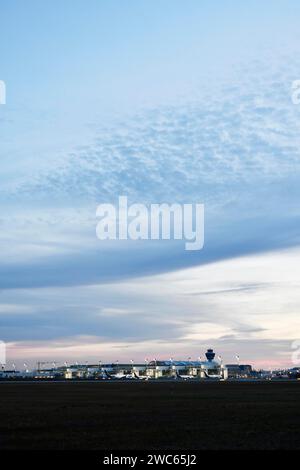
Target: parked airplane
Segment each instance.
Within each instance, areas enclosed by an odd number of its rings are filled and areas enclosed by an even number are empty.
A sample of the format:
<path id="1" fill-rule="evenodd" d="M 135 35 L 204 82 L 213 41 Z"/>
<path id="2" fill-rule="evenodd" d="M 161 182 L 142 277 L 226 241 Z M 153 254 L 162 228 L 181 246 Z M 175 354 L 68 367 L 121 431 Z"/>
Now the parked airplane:
<path id="1" fill-rule="evenodd" d="M 179 371 L 176 371 L 176 378 L 183 379 L 183 380 L 187 380 L 194 379 L 195 377 L 191 375 L 182 375 L 177 372 Z"/>
<path id="2" fill-rule="evenodd" d="M 132 375 L 134 374 L 125 374 L 121 373 L 111 374 L 104 370 L 104 373 L 107 379 L 118 380 L 129 379 L 133 379 L 136 378 Z"/>
<path id="3" fill-rule="evenodd" d="M 205 377 L 209 379 L 220 380 L 224 379 L 223 378 L 221 374 L 209 374 L 205 371 L 204 370 Z"/>
<path id="4" fill-rule="evenodd" d="M 145 375 L 139 375 L 135 372 L 133 372 L 134 378 L 140 380 L 149 380 L 149 376 Z"/>

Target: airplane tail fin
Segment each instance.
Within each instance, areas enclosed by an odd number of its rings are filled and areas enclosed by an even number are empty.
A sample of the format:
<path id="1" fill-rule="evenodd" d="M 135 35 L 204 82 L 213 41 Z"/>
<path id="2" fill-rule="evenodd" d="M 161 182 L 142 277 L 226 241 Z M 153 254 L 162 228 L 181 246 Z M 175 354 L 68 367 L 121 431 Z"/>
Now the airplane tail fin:
<path id="1" fill-rule="evenodd" d="M 104 369 L 104 373 L 106 377 L 107 378 L 111 379 L 113 377 L 107 372 L 108 371 Z"/>

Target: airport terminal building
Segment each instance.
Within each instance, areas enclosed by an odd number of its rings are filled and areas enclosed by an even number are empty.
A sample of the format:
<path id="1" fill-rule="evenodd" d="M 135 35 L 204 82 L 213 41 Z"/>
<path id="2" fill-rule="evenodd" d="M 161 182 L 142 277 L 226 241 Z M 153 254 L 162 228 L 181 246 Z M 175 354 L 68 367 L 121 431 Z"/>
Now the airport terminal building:
<path id="1" fill-rule="evenodd" d="M 84 378 L 99 373 L 101 377 L 110 379 L 115 378 L 157 379 L 164 378 L 181 378 L 187 380 L 191 378 L 206 379 L 212 378 L 225 380 L 228 376 L 227 369 L 220 361 L 215 361 L 215 354 L 212 349 L 208 349 L 206 353 L 206 361 L 194 361 L 190 360 L 186 361 L 166 360 L 157 360 L 147 361 L 143 364 L 139 363 L 120 363 L 118 362 L 109 364 L 87 365 L 73 365 L 64 369 L 65 378 L 71 379 L 74 378 Z"/>
<path id="2" fill-rule="evenodd" d="M 200 379 L 213 379 L 226 380 L 228 377 L 228 370 L 221 360 L 216 361 L 213 349 L 208 349 L 205 355 L 207 359 L 203 361 L 183 360 L 159 360 L 155 359 L 141 363 L 120 363 L 117 361 L 114 363 L 102 363 L 100 360 L 98 364 L 68 364 L 66 363 L 62 366 L 57 366 L 53 363 L 54 367 L 50 368 L 44 368 L 50 362 L 38 362 L 36 369 L 30 370 L 27 368 L 23 371 L 1 369 L 0 374 L 0 379 L 66 379 L 70 380 L 83 379 L 140 379 L 144 380 L 153 379 L 182 379 L 186 380 L 195 378 Z"/>

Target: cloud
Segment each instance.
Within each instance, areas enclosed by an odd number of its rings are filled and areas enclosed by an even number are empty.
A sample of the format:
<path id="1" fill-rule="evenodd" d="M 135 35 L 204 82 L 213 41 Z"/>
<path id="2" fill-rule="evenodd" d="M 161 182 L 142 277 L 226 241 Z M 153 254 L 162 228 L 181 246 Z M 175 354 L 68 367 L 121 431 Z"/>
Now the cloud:
<path id="1" fill-rule="evenodd" d="M 71 353 L 77 358 L 86 351 L 89 360 L 97 360 L 98 350 L 107 361 L 113 354 L 123 358 L 126 349 L 125 357 L 133 356 L 139 361 L 146 355 L 193 355 L 197 357 L 206 347 L 213 346 L 231 362 L 237 350 L 246 362 L 262 361 L 288 365 L 291 360 L 288 355 L 293 340 L 297 339 L 297 333 L 300 329 L 299 318 L 300 303 L 298 294 L 299 284 L 299 248 L 265 254 L 246 256 L 153 276 L 129 279 L 104 285 L 99 284 L 90 286 L 13 290 L 2 291 L 2 301 L 6 304 L 17 298 L 21 306 L 25 306 L 28 312 L 18 316 L 0 318 L 0 323 L 3 339 L 10 344 L 10 360 L 32 348 L 36 356 L 73 359 Z M 199 288 L 211 295 L 198 296 Z M 30 305 L 33 312 L 40 311 L 38 316 L 30 313 Z M 246 290 L 244 286 L 256 286 Z M 255 343 L 257 350 L 251 350 Z"/>
<path id="2" fill-rule="evenodd" d="M 72 152 L 47 148 L 45 162 L 36 169 L 34 159 L 27 158 L 10 143 L 6 142 L 7 155 L 3 169 L 3 184 L 0 191 L 1 225 L 0 237 L 1 247 L 0 285 L 3 310 L 0 316 L 0 323 L 3 339 L 12 343 L 10 354 L 51 356 L 58 357 L 85 354 L 96 358 L 98 340 L 101 344 L 100 353 L 109 357 L 112 351 L 138 355 L 178 352 L 189 355 L 212 344 L 225 351 L 231 358 L 235 349 L 240 349 L 248 361 L 273 354 L 279 362 L 287 359 L 289 343 L 299 329 L 298 275 L 299 257 L 299 232 L 300 108 L 290 102 L 290 84 L 298 71 L 296 62 L 289 57 L 280 64 L 272 58 L 264 63 L 252 62 L 227 80 L 220 79 L 218 85 L 200 81 L 196 93 L 172 103 L 143 110 L 106 128 L 93 122 L 94 139 L 77 146 L 78 136 Z M 201 202 L 205 204 L 205 245 L 202 251 L 191 253 L 184 251 L 182 243 L 164 242 L 101 242 L 95 238 L 96 206 L 101 202 L 115 202 L 119 195 L 127 195 L 130 202 Z M 23 142 L 25 155 L 35 154 L 41 145 L 30 147 L 32 135 Z M 261 346 L 261 353 L 252 350 Z"/>
<path id="3" fill-rule="evenodd" d="M 282 67 L 274 56 L 265 61 L 253 61 L 241 68 L 238 78 L 234 75 L 211 84 L 206 77 L 194 94 L 168 104 L 141 111 L 106 128 L 98 126 L 93 141 L 74 146 L 73 152 L 50 158 L 39 171 L 27 172 L 11 186 L 5 184 L 0 191 L 2 253 L 0 275 L 0 288 L 7 288 L 36 286 L 77 285 L 105 282 L 169 271 L 238 256 L 299 245 L 299 199 L 300 141 L 299 132 L 300 108 L 291 103 L 290 85 L 297 69 L 288 56 Z M 100 243 L 95 234 L 97 204 L 101 202 L 115 202 L 119 195 L 127 195 L 130 202 L 200 202 L 205 204 L 205 250 L 191 254 L 184 251 L 182 243 Z"/>
<path id="4" fill-rule="evenodd" d="M 254 284 L 246 285 L 248 284 L 244 285 L 240 285 L 234 286 L 224 289 L 217 290 L 203 291 L 196 292 L 185 294 L 188 295 L 211 295 L 231 293 L 236 293 L 240 292 L 242 293 L 246 291 L 250 291 L 257 290 L 257 289 L 265 287 L 265 285 L 263 284 Z"/>

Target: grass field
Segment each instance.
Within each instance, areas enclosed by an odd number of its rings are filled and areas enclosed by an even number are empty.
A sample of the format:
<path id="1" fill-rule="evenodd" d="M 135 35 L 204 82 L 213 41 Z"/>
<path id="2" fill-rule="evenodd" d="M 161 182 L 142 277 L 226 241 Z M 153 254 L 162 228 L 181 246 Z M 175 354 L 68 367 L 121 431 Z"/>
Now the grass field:
<path id="1" fill-rule="evenodd" d="M 0 449 L 102 449 L 106 450 L 137 449 L 153 450 L 174 449 L 300 449 L 300 382 L 254 383 L 214 382 L 210 383 L 176 382 L 120 382 L 90 383 L 64 382 L 60 383 L 0 383 Z"/>

